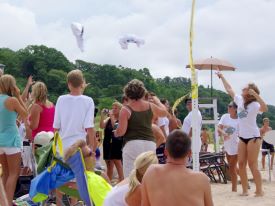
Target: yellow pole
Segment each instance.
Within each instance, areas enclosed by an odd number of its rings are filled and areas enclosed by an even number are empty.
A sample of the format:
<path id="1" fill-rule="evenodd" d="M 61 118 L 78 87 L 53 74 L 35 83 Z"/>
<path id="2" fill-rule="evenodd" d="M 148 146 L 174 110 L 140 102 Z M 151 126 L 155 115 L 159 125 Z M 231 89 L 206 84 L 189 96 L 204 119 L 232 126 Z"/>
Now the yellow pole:
<path id="1" fill-rule="evenodd" d="M 192 150 L 193 166 L 193 170 L 198 172 L 200 167 L 199 162 L 199 155 L 201 142 L 200 137 L 200 129 L 198 111 L 198 88 L 197 73 L 194 66 L 193 61 L 193 38 L 194 36 L 193 31 L 193 27 L 195 8 L 195 0 L 193 0 L 192 3 L 191 18 L 190 23 L 190 27 L 189 48 L 189 63 L 191 70 L 191 86 L 192 106 Z"/>

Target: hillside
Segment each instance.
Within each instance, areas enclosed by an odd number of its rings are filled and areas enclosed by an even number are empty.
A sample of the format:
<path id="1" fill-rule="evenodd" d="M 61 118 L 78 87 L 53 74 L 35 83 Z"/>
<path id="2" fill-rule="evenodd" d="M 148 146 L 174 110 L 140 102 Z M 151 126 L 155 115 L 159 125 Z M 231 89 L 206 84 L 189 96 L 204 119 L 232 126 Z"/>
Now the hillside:
<path id="1" fill-rule="evenodd" d="M 67 72 L 74 68 L 78 68 L 83 71 L 86 79 L 86 82 L 92 84 L 86 88 L 85 95 L 92 96 L 98 108 L 108 107 L 115 99 L 120 100 L 122 94 L 122 90 L 125 84 L 130 80 L 135 78 L 143 81 L 147 89 L 155 93 L 161 98 L 167 98 L 172 105 L 176 99 L 186 94 L 190 91 L 191 84 L 190 79 L 179 77 L 173 78 L 167 77 L 155 79 L 152 77 L 148 68 L 144 68 L 137 70 L 120 66 L 117 67 L 112 65 L 100 65 L 79 60 L 77 60 L 75 64 L 70 62 L 61 52 L 53 48 L 49 48 L 45 46 L 32 45 L 17 51 L 13 51 L 7 48 L 0 48 L 0 63 L 6 65 L 5 72 L 15 76 L 19 86 L 23 89 L 28 76 L 32 74 L 36 81 L 44 81 L 48 87 L 49 93 L 49 99 L 55 102 L 58 96 L 67 92 L 66 81 Z M 221 114 L 226 113 L 227 105 L 230 100 L 229 96 L 224 92 L 214 89 L 213 96 L 218 98 L 218 112 Z M 269 106 L 269 112 L 259 117 L 259 122 L 262 117 L 269 117 L 271 120 L 272 127 L 275 128 L 275 106 Z M 199 97 L 210 97 L 210 89 L 199 85 Z M 178 108 L 179 109 L 180 119 L 184 118 L 186 111 L 183 104 L 180 104 Z"/>

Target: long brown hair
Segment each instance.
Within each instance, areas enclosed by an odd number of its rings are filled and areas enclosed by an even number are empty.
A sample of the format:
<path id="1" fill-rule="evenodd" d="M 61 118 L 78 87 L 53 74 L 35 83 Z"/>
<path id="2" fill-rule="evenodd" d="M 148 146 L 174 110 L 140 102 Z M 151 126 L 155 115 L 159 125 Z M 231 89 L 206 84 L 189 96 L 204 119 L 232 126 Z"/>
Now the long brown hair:
<path id="1" fill-rule="evenodd" d="M 254 102 L 258 101 L 257 100 L 253 95 L 247 94 L 244 99 L 244 108 L 247 109 L 247 107 L 250 103 Z M 259 96 L 260 92 L 257 86 L 255 86 L 257 85 L 253 83 L 249 83 L 247 88 L 249 89 L 247 90 L 252 89 L 253 89 Z"/>

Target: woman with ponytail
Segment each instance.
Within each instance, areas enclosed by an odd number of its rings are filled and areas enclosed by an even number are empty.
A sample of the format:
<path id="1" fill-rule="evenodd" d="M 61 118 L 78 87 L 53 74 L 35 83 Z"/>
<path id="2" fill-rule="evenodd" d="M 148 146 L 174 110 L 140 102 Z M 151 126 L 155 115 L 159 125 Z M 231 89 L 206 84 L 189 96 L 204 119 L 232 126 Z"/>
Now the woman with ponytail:
<path id="1" fill-rule="evenodd" d="M 157 157 L 155 153 L 151 151 L 147 152 L 145 152 L 139 155 L 136 159 L 134 163 L 134 168 L 130 174 L 130 176 L 121 182 L 112 189 L 107 196 L 104 202 L 104 206 L 140 206 L 141 202 L 141 192 L 140 187 L 143 176 L 150 165 L 159 163 Z"/>

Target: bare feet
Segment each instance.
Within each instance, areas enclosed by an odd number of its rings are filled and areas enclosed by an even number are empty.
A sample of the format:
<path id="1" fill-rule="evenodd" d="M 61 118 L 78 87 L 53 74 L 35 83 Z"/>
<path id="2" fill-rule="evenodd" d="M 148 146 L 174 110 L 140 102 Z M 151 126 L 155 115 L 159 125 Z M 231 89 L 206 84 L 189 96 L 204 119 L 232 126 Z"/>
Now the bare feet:
<path id="1" fill-rule="evenodd" d="M 264 192 L 263 191 L 261 192 L 255 192 L 254 198 L 255 197 L 260 197 L 264 196 Z"/>
<path id="2" fill-rule="evenodd" d="M 239 195 L 241 196 L 248 196 L 249 195 L 248 192 L 243 192 L 243 193 Z"/>

